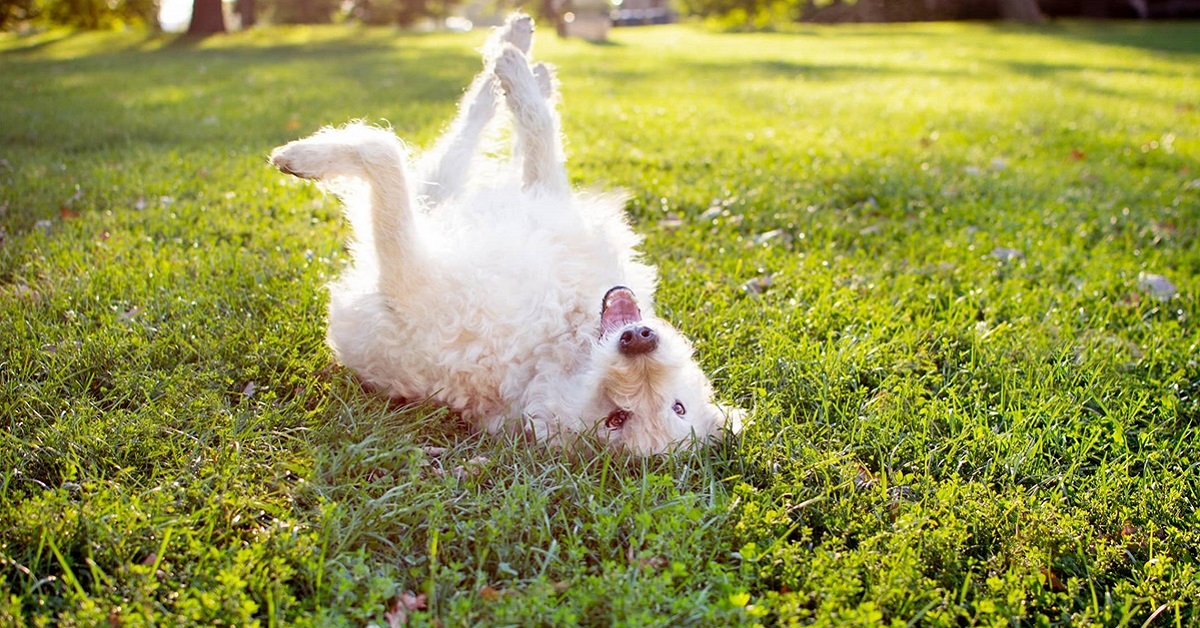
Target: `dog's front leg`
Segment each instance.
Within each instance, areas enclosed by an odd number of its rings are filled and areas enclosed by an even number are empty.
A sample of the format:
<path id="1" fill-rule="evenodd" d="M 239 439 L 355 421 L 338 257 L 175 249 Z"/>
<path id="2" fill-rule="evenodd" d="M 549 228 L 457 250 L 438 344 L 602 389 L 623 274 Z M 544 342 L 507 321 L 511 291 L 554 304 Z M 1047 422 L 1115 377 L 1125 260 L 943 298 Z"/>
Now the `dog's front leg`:
<path id="1" fill-rule="evenodd" d="M 434 206 L 462 193 L 470 179 L 471 166 L 486 128 L 495 116 L 498 84 L 492 67 L 496 57 L 510 44 L 527 55 L 532 45 L 533 22 L 530 17 L 519 14 L 512 17 L 493 33 L 484 47 L 484 69 L 472 82 L 459 104 L 458 114 L 446 132 L 420 160 L 417 166 L 418 175 L 417 194 L 424 197 Z"/>
<path id="2" fill-rule="evenodd" d="M 547 86 L 553 96 L 553 78 L 548 68 L 540 71 L 545 77 L 540 81 L 534 74 L 524 54 L 515 47 L 507 46 L 496 60 L 496 74 L 504 91 L 506 102 L 513 115 L 518 148 L 515 152 L 521 161 L 523 186 L 527 189 L 555 194 L 567 194 L 569 187 L 561 153 L 561 144 L 558 138 L 558 123 L 539 82 Z"/>

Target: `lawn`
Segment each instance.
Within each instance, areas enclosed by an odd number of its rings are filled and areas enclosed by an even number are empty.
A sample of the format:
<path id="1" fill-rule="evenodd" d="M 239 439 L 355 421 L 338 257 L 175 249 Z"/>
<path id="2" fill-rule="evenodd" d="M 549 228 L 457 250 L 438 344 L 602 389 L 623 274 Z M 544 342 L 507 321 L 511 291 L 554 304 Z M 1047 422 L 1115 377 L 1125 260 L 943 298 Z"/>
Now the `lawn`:
<path id="1" fill-rule="evenodd" d="M 803 28 L 781 34 L 719 34 L 682 26 L 616 30 L 609 45 L 556 40 L 545 27 L 535 52 L 560 66 L 571 175 L 578 185 L 628 189 L 630 214 L 663 278 L 658 308 L 692 338 L 721 398 L 753 410 L 740 439 L 705 451 L 643 460 L 602 451 L 565 452 L 472 433 L 437 409 L 394 407 L 362 390 L 323 345 L 325 285 L 347 261 L 337 201 L 268 167 L 269 149 L 330 123 L 385 120 L 416 146 L 432 142 L 476 69 L 483 34 L 417 35 L 342 27 L 265 30 L 191 43 L 130 33 L 0 35 L 0 625 L 387 625 L 558 625 L 1195 625 L 1200 616 L 1200 24 L 1057 24 L 1036 28 L 967 24 Z"/>

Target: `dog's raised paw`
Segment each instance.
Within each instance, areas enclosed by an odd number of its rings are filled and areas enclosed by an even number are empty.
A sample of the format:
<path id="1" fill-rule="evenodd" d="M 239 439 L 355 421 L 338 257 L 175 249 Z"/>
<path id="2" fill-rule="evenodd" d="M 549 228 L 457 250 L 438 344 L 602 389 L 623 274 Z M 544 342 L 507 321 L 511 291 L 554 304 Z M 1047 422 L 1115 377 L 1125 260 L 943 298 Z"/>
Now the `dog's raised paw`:
<path id="1" fill-rule="evenodd" d="M 538 85 L 539 90 L 544 98 L 548 100 L 554 97 L 557 91 L 557 79 L 555 69 L 552 65 L 543 62 L 539 62 L 533 66 L 533 73 Z"/>
<path id="2" fill-rule="evenodd" d="M 495 73 L 506 93 L 511 93 L 520 81 L 524 80 L 525 75 L 532 75 L 527 60 L 523 53 L 513 46 L 507 45 L 502 50 L 495 63 Z"/>
<path id="3" fill-rule="evenodd" d="M 502 29 L 501 36 L 502 40 L 511 44 L 524 54 L 528 54 L 531 49 L 534 29 L 534 22 L 530 16 L 518 14 L 509 19 Z"/>
<path id="4" fill-rule="evenodd" d="M 274 149 L 269 158 L 270 163 L 283 173 L 306 179 L 320 179 L 320 174 L 315 167 L 313 150 L 311 146 L 307 146 L 300 140 Z"/>

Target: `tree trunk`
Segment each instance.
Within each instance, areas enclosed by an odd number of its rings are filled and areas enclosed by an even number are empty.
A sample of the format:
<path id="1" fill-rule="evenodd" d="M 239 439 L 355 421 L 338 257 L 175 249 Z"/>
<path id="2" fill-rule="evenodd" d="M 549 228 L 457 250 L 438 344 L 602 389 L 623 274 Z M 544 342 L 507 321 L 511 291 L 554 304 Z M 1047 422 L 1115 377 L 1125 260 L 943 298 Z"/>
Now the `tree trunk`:
<path id="1" fill-rule="evenodd" d="M 187 31 L 187 35 L 204 36 L 219 33 L 224 33 L 226 30 L 224 22 L 222 0 L 194 0 L 191 20 Z"/>
<path id="2" fill-rule="evenodd" d="M 241 22 L 241 29 L 247 29 L 256 25 L 256 5 L 255 0 L 237 0 L 235 3 L 235 11 L 239 14 Z"/>
<path id="3" fill-rule="evenodd" d="M 1045 17 L 1041 12 L 1036 0 L 1000 0 L 999 4 L 1000 14 L 1003 19 L 1016 21 L 1031 24 L 1038 24 L 1045 21 Z"/>

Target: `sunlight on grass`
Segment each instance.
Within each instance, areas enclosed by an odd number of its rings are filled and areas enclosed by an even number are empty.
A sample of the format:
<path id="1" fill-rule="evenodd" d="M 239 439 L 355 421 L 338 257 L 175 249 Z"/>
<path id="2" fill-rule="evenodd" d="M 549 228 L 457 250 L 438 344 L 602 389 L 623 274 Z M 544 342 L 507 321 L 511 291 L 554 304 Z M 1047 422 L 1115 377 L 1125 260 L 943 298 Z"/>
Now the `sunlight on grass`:
<path id="1" fill-rule="evenodd" d="M 358 118 L 389 123 L 418 146 L 436 138 L 478 65 L 483 34 L 417 35 L 353 27 L 265 29 L 195 42 L 128 33 L 0 35 L 0 449 L 0 624 L 384 624 L 388 606 L 423 595 L 414 623 L 595 625 L 959 624 L 1188 625 L 1198 620 L 1200 355 L 1200 239 L 1200 28 L 1192 24 L 1057 24 L 1035 29 L 980 24 L 800 27 L 789 33 L 722 35 L 682 26 L 614 30 L 611 45 L 555 40 L 544 27 L 535 54 L 559 65 L 571 176 L 578 185 L 626 188 L 632 217 L 663 277 L 657 308 L 691 337 L 721 396 L 754 410 L 739 442 L 702 452 L 638 461 L 585 444 L 573 454 L 475 434 L 437 409 L 388 407 L 333 363 L 324 343 L 325 284 L 343 268 L 346 235 L 337 202 L 268 168 L 269 149 L 321 127 Z"/>

